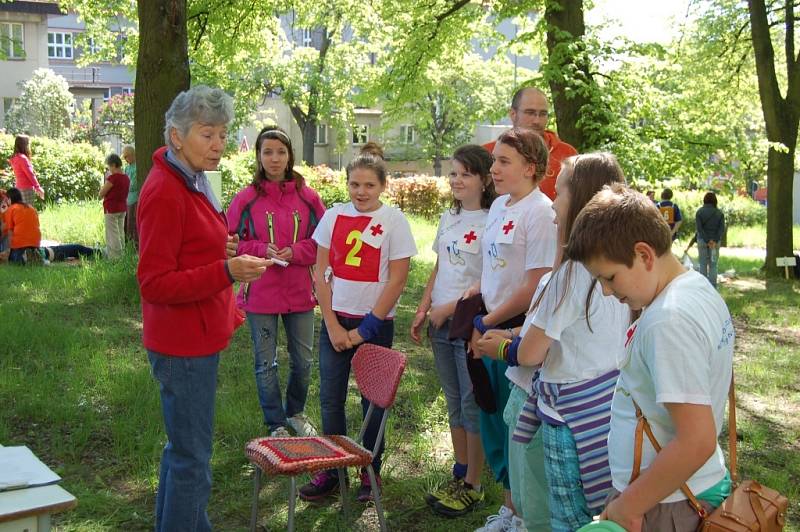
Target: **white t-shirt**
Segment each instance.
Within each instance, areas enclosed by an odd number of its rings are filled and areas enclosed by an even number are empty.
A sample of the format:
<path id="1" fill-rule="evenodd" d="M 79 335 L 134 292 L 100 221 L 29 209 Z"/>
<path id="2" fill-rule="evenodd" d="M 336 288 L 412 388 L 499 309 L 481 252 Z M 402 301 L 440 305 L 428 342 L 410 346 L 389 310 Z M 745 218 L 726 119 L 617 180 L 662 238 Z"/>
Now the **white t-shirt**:
<path id="1" fill-rule="evenodd" d="M 647 418 L 660 445 L 664 448 L 675 436 L 675 430 L 664 403 L 686 403 L 712 406 L 717 436 L 721 430 L 730 382 L 735 334 L 731 316 L 723 299 L 702 275 L 690 269 L 670 282 L 628 330 L 627 352 L 613 401 L 608 447 L 614 489 L 622 491 L 627 487 L 632 468 L 636 419 L 631 393 Z M 686 483 L 694 494 L 707 490 L 721 480 L 725 473 L 724 457 L 718 444 L 715 453 Z M 646 469 L 655 457 L 655 451 L 645 436 L 643 446 L 641 470 Z M 673 502 L 684 500 L 685 496 L 678 490 L 660 502 Z"/>
<path id="2" fill-rule="evenodd" d="M 481 244 L 487 215 L 485 210 L 466 211 L 462 209 L 457 215 L 449 209 L 442 214 L 432 249 L 438 256 L 438 269 L 431 296 L 433 306 L 438 306 L 458 299 L 468 287 L 480 280 L 482 264 Z"/>
<path id="3" fill-rule="evenodd" d="M 402 212 L 395 208 L 385 205 L 370 213 L 362 213 L 356 210 L 352 203 L 335 205 L 326 211 L 312 236 L 318 245 L 329 249 L 329 260 L 333 272 L 331 284 L 332 294 L 332 307 L 334 311 L 356 316 L 363 316 L 370 312 L 380 296 L 389 279 L 389 261 L 416 256 L 417 250 L 409 224 Z M 395 313 L 395 305 L 386 317 L 392 317 Z"/>
<path id="4" fill-rule="evenodd" d="M 487 217 L 482 247 L 484 261 L 481 277 L 481 292 L 487 310 L 491 312 L 511 297 L 521 284 L 527 270 L 552 267 L 557 249 L 557 234 L 551 200 L 537 188 L 512 206 L 507 207 L 510 195 L 499 196 L 493 203 Z M 516 366 L 507 368 L 506 377 L 522 388 L 530 392 L 534 368 Z"/>

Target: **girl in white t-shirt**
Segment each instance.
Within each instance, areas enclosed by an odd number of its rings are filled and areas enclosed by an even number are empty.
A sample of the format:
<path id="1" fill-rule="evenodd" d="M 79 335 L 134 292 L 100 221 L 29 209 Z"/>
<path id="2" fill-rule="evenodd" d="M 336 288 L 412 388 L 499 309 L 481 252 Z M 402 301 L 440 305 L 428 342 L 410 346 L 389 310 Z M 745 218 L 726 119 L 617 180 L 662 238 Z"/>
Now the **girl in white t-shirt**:
<path id="1" fill-rule="evenodd" d="M 411 326 L 411 336 L 418 344 L 421 340 L 420 332 L 429 314 L 430 318 L 428 333 L 433 351 L 435 363 L 447 404 L 449 423 L 455 458 L 453 478 L 448 484 L 426 496 L 426 501 L 437 513 L 450 517 L 457 517 L 474 509 L 484 498 L 480 483 L 484 460 L 480 438 L 479 417 L 468 370 L 464 340 L 449 340 L 451 320 L 457 301 L 467 288 L 479 281 L 482 267 L 481 242 L 488 210 L 495 196 L 490 170 L 493 163 L 492 156 L 480 145 L 464 145 L 453 153 L 450 183 L 453 196 L 453 205 L 442 214 L 433 246 L 437 258 Z"/>
<path id="2" fill-rule="evenodd" d="M 488 517 L 486 528 L 493 530 L 498 522 L 508 530 L 521 529 L 523 518 L 530 529 L 548 524 L 546 484 L 540 439 L 525 448 L 510 442 L 508 428 L 515 425 L 518 412 L 528 395 L 533 370 L 507 367 L 504 361 L 496 360 L 493 353 L 480 350 L 477 343 L 486 329 L 503 329 L 520 326 L 540 278 L 553 266 L 556 250 L 556 232 L 553 220 L 552 202 L 537 188 L 547 168 L 548 151 L 541 137 L 531 130 L 515 128 L 501 134 L 493 150 L 494 163 L 491 170 L 496 190 L 501 195 L 492 204 L 487 219 L 482 246 L 484 260 L 480 283 L 471 288 L 465 295 L 481 292 L 487 313 L 476 317 L 471 349 L 474 357 L 481 356 L 489 376 L 496 405 L 496 412 L 480 412 L 481 439 L 486 458 L 498 481 L 503 483 L 505 490 L 504 504 L 497 515 Z M 538 456 L 541 464 L 537 473 L 521 474 L 520 465 L 537 461 L 522 456 Z M 509 381 L 515 384 L 510 391 Z"/>
<path id="3" fill-rule="evenodd" d="M 559 231 L 559 251 L 553 273 L 543 277 L 519 336 L 509 339 L 491 331 L 486 349 L 493 347 L 511 365 L 541 367 L 533 385 L 533 391 L 520 414 L 512 439 L 523 444 L 529 442 L 538 429 L 543 440 L 545 470 L 548 484 L 551 528 L 554 532 L 575 530 L 588 523 L 602 511 L 611 483 L 607 446 L 612 399 L 624 353 L 625 331 L 630 318 L 628 307 L 612 297 L 603 296 L 601 288 L 582 264 L 562 259 L 560 251 L 568 240 L 572 225 L 581 209 L 604 185 L 625 182 L 622 171 L 613 155 L 606 152 L 575 156 L 565 160 L 556 183 L 557 196 L 553 204 Z"/>
<path id="4" fill-rule="evenodd" d="M 346 167 L 347 182 L 351 203 L 335 205 L 324 214 L 312 237 L 318 244 L 316 268 L 316 291 L 323 319 L 320 334 L 320 396 L 323 433 L 327 435 L 346 435 L 345 403 L 347 394 L 351 360 L 358 345 L 364 342 L 391 347 L 393 339 L 395 307 L 406 283 L 411 258 L 417 251 L 408 221 L 398 209 L 382 204 L 379 198 L 386 186 L 386 167 L 382 159 L 372 155 L 359 155 Z M 305 500 L 318 500 L 338 490 L 339 480 L 336 469 L 320 472 L 309 484 L 300 488 L 300 496 Z M 376 407 L 362 443 L 369 449 L 373 449 L 384 410 Z M 357 499 L 363 502 L 371 499 L 371 485 L 367 471 L 362 468 Z M 380 467 L 384 441 L 372 462 L 380 487 Z M 363 415 L 370 404 L 362 397 Z"/>

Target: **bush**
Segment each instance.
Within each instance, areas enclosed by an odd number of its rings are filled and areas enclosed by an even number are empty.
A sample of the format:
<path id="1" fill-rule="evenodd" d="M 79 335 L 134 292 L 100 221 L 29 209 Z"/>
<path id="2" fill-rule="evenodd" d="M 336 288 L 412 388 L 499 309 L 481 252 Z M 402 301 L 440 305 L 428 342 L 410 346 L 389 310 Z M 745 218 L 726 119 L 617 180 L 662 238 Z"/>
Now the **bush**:
<path id="1" fill-rule="evenodd" d="M 305 178 L 308 185 L 314 189 L 320 196 L 327 208 L 337 203 L 345 203 L 350 201 L 349 194 L 347 189 L 345 173 L 343 170 L 334 170 L 325 165 L 319 165 L 311 167 L 305 166 L 296 168 Z"/>
<path id="2" fill-rule="evenodd" d="M 766 208 L 748 197 L 736 196 L 725 196 L 718 194 L 718 205 L 725 215 L 726 226 L 750 227 L 750 226 L 766 224 L 767 214 Z M 683 221 L 678 235 L 690 239 L 696 232 L 695 215 L 697 211 L 703 204 L 703 198 L 706 191 L 692 190 L 694 191 L 675 191 L 673 200 L 681 210 Z"/>
<path id="3" fill-rule="evenodd" d="M 104 161 L 105 156 L 97 147 L 83 143 L 68 143 L 41 137 L 31 137 L 32 163 L 38 179 L 46 194 L 45 198 L 47 202 L 77 201 L 98 201 L 97 194 L 102 183 L 105 168 Z M 0 187 L 7 188 L 14 186 L 14 176 L 8 161 L 13 153 L 14 136 L 0 134 Z"/>
<path id="4" fill-rule="evenodd" d="M 417 215 L 430 219 L 437 219 L 449 202 L 450 194 L 450 189 L 446 179 L 425 175 L 415 175 L 410 177 L 398 178 L 389 178 L 386 193 L 389 200 L 406 214 Z"/>

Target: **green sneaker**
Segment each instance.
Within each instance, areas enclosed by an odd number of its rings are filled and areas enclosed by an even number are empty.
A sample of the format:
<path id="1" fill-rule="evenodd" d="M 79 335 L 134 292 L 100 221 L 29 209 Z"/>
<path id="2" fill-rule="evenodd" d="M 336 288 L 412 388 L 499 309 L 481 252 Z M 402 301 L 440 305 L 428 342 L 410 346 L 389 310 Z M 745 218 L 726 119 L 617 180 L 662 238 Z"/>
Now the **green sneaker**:
<path id="1" fill-rule="evenodd" d="M 464 482 L 463 479 L 453 477 L 448 482 L 432 492 L 425 495 L 425 500 L 428 505 L 432 507 L 440 500 L 451 496 L 461 488 Z"/>
<path id="2" fill-rule="evenodd" d="M 479 491 L 463 483 L 460 488 L 450 496 L 441 499 L 433 505 L 433 510 L 438 514 L 447 517 L 459 517 L 475 509 L 484 499 L 484 494 L 483 489 Z"/>

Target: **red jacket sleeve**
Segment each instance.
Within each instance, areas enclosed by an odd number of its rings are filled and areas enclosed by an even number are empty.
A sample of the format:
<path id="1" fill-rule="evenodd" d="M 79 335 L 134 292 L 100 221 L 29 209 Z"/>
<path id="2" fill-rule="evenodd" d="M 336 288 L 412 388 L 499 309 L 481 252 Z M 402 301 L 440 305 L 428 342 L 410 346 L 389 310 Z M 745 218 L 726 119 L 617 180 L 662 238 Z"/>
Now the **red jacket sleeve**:
<path id="1" fill-rule="evenodd" d="M 317 249 L 317 243 L 310 237 L 299 241 L 291 245 L 293 257 L 291 263 L 306 266 L 314 265 L 316 261 Z M 318 224 L 326 210 L 324 204 L 318 194 L 312 188 L 306 188 L 303 192 L 305 198 L 310 204 L 316 215 Z"/>
<path id="2" fill-rule="evenodd" d="M 225 259 L 219 259 L 198 267 L 180 270 L 178 256 L 182 247 L 185 207 L 181 201 L 167 194 L 151 194 L 139 202 L 137 216 L 140 239 L 140 258 L 137 272 L 142 298 L 152 304 L 180 304 L 204 300 L 220 291 L 229 287 L 232 283 L 226 269 Z"/>

